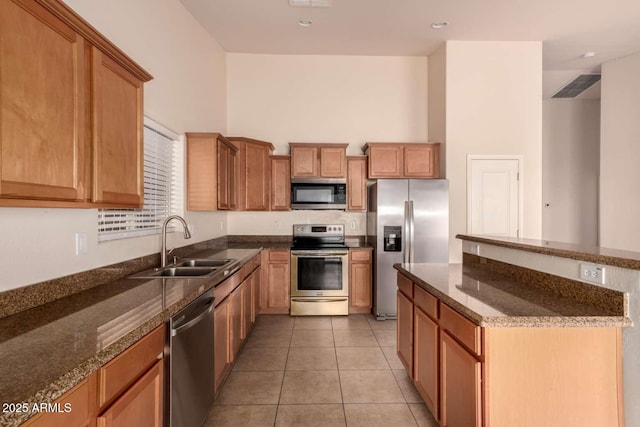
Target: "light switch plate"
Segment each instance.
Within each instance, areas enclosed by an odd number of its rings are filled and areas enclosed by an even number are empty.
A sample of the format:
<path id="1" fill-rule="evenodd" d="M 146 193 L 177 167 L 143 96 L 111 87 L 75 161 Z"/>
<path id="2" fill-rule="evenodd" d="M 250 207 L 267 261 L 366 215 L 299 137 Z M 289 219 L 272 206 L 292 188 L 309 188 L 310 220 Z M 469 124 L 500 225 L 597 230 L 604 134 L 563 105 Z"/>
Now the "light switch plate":
<path id="1" fill-rule="evenodd" d="M 75 234 L 75 255 L 85 254 L 88 252 L 87 241 L 87 235 L 86 233 L 82 233 L 81 232 Z"/>

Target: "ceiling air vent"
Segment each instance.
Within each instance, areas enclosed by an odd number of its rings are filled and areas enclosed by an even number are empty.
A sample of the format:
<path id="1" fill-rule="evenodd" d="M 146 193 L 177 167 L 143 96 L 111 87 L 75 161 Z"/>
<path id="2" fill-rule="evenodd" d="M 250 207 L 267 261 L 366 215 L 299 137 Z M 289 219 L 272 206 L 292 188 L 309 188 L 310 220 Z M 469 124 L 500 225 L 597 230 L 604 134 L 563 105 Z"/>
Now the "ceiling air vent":
<path id="1" fill-rule="evenodd" d="M 601 79 L 601 74 L 584 74 L 580 75 L 551 97 L 554 98 L 574 98 L 590 87 Z"/>
<path id="2" fill-rule="evenodd" d="M 331 5 L 331 0 L 289 0 L 289 2 L 290 6 L 295 7 L 330 7 Z"/>

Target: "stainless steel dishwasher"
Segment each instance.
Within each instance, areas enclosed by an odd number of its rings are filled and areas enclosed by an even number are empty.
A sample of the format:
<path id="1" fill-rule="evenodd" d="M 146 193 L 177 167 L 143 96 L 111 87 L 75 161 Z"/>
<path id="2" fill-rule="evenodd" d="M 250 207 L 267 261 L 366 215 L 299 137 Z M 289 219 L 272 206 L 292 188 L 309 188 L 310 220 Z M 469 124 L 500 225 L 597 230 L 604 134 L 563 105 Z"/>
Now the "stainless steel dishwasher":
<path id="1" fill-rule="evenodd" d="M 170 405 L 169 414 L 171 427 L 199 427 L 203 425 L 214 399 L 214 370 L 213 366 L 214 354 L 214 303 L 213 290 L 209 290 L 174 315 L 169 322 L 170 345 L 169 350 L 169 391 Z"/>

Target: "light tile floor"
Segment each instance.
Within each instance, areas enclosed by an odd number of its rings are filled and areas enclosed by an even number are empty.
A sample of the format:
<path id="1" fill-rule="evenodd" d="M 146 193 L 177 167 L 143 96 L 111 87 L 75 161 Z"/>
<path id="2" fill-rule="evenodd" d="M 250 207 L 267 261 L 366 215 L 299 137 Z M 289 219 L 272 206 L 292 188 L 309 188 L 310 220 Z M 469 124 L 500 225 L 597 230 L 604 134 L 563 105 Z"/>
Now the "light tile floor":
<path id="1" fill-rule="evenodd" d="M 212 408 L 205 427 L 239 426 L 243 427 L 266 426 L 364 426 L 368 427 L 385 426 L 402 427 L 406 426 L 437 427 L 436 423 L 424 404 L 395 352 L 396 322 L 392 320 L 378 321 L 371 315 L 358 315 L 331 317 L 292 317 L 281 315 L 263 315 L 259 319 Z"/>

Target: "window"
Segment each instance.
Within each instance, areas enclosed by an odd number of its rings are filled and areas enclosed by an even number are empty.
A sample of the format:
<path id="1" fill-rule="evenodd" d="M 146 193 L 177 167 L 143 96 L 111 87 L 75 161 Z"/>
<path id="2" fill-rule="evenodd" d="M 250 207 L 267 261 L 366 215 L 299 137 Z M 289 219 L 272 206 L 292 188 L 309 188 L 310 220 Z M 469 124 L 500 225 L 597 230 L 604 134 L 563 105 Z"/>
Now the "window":
<path id="1" fill-rule="evenodd" d="M 170 215 L 183 215 L 184 145 L 177 135 L 149 119 L 145 117 L 144 132 L 144 204 L 142 209 L 98 209 L 98 241 L 104 241 L 160 233 L 163 221 Z"/>

